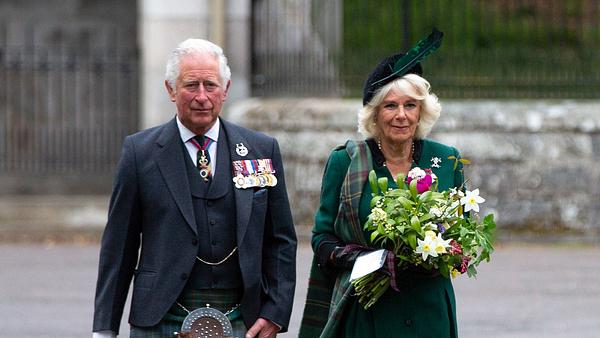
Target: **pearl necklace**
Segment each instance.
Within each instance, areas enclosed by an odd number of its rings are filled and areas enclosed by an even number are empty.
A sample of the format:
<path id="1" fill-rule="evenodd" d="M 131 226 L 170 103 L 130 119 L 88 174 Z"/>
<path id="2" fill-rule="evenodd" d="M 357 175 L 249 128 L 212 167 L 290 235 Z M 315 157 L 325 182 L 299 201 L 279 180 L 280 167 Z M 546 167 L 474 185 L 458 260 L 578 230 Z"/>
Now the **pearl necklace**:
<path id="1" fill-rule="evenodd" d="M 387 166 L 386 165 L 385 155 L 383 153 L 381 145 L 381 140 L 379 139 L 377 139 L 377 145 L 379 150 L 381 151 L 384 158 L 383 166 Z M 415 144 L 414 140 L 412 140 L 411 147 L 411 152 L 409 155 L 410 158 L 412 159 L 413 156 L 415 151 Z M 412 163 L 412 160 L 411 161 Z"/>

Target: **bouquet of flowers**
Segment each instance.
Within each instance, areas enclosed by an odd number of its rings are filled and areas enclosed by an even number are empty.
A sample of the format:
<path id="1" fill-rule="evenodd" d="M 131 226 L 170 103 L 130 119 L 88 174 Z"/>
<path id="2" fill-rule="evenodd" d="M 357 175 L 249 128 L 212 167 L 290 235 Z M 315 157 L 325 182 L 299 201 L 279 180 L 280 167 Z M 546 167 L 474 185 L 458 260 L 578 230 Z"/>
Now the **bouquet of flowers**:
<path id="1" fill-rule="evenodd" d="M 434 272 L 437 271 L 445 277 L 455 276 L 466 273 L 470 277 L 476 276 L 476 266 L 483 261 L 489 261 L 492 249 L 493 232 L 496 226 L 492 213 L 482 219 L 478 218 L 479 204 L 484 202 L 477 189 L 471 191 L 454 188 L 446 191 L 438 192 L 437 178 L 430 169 L 423 169 L 416 167 L 409 172 L 406 178 L 401 174 L 396 178 L 398 189 L 388 189 L 388 178 L 378 178 L 373 170 L 369 175 L 369 180 L 373 193 L 371 204 L 371 212 L 365 225 L 365 229 L 371 232 L 370 239 L 373 244 L 378 243 L 388 250 L 388 266 L 352 281 L 356 293 L 362 306 L 367 309 L 377 301 L 390 285 L 396 290 L 394 270 L 416 267 Z"/>

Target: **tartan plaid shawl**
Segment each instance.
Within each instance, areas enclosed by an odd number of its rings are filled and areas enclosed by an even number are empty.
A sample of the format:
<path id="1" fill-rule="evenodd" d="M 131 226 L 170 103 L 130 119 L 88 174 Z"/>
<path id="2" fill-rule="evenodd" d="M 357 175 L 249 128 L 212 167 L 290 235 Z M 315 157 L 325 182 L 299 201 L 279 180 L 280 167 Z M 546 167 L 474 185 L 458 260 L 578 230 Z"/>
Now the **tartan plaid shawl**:
<path id="1" fill-rule="evenodd" d="M 316 260 L 313 256 L 306 302 L 299 334 L 299 338 L 312 338 L 319 337 L 323 338 L 336 337 L 340 327 L 340 321 L 353 290 L 349 281 L 350 271 L 339 274 L 335 280 L 321 271 L 316 264 Z M 368 179 L 368 173 L 373 169 L 371 153 L 365 141 L 348 141 L 344 146 L 351 160 L 341 188 L 339 209 L 334 224 L 334 229 L 337 236 L 346 243 L 352 243 L 367 246 L 359 218 L 359 206 L 364 186 Z"/>

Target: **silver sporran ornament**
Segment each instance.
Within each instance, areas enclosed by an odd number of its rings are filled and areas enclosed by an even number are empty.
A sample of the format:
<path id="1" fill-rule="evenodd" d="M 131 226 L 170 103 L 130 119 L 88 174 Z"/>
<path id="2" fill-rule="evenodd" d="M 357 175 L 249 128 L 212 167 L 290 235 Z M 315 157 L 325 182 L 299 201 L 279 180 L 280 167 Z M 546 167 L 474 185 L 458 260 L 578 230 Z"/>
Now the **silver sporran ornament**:
<path id="1" fill-rule="evenodd" d="M 207 307 L 198 308 L 187 315 L 184 320 L 181 328 L 181 332 L 176 332 L 177 337 L 182 338 L 233 338 L 233 329 L 231 323 L 225 314 L 218 310 L 207 305 Z"/>

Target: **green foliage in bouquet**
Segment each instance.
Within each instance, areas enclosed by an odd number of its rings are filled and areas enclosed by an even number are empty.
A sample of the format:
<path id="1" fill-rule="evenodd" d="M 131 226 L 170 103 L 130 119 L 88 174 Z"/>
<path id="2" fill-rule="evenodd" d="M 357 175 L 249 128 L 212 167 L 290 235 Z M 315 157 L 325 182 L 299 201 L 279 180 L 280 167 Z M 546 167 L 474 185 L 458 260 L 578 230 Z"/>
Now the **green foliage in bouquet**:
<path id="1" fill-rule="evenodd" d="M 373 170 L 369 175 L 369 182 L 374 195 L 371 204 L 371 212 L 364 228 L 369 231 L 371 242 L 393 252 L 395 256 L 395 270 L 400 271 L 413 267 L 431 271 L 435 270 L 445 277 L 456 276 L 464 273 L 473 278 L 477 272 L 476 267 L 483 261 L 489 261 L 492 251 L 493 233 L 496 226 L 492 213 L 479 219 L 479 204 L 484 202 L 477 189 L 463 192 L 460 188 L 439 192 L 437 178 L 429 169 L 414 168 L 408 174 L 406 179 L 401 173 L 396 179 L 397 189 L 388 189 L 388 178 L 378 178 Z M 389 286 L 392 279 L 389 272 L 384 268 L 352 281 L 360 303 L 366 309 L 373 305 Z"/>

